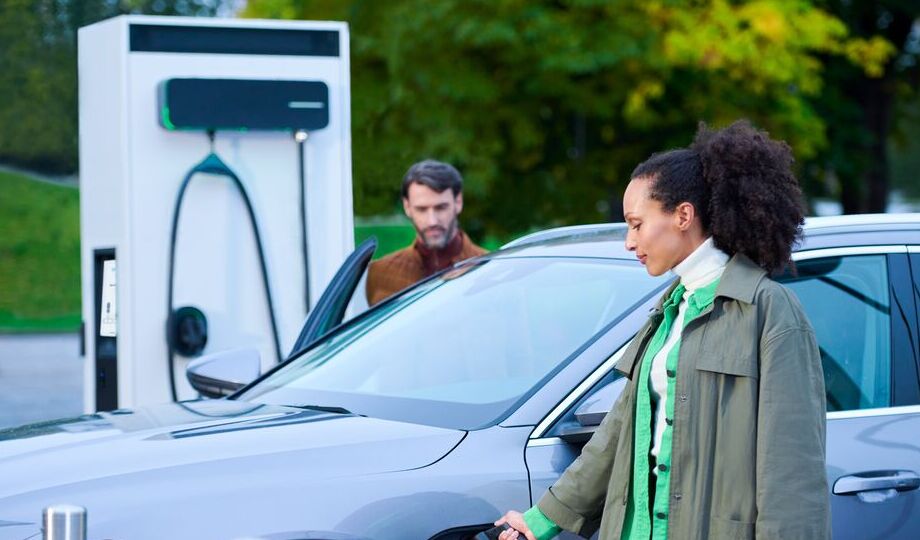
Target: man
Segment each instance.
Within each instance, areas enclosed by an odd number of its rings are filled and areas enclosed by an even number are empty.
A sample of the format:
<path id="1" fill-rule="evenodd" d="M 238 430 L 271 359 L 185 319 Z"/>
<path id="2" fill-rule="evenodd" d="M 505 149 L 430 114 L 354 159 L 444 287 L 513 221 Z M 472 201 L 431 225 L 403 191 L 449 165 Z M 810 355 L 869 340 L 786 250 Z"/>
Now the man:
<path id="1" fill-rule="evenodd" d="M 403 179 L 402 188 L 403 209 L 415 228 L 417 235 L 413 244 L 372 263 L 369 268 L 366 289 L 368 304 L 373 305 L 397 292 L 462 260 L 487 253 L 484 249 L 474 244 L 458 226 L 458 217 L 463 207 L 462 178 L 459 172 L 449 164 L 433 160 L 425 160 L 411 166 Z"/>

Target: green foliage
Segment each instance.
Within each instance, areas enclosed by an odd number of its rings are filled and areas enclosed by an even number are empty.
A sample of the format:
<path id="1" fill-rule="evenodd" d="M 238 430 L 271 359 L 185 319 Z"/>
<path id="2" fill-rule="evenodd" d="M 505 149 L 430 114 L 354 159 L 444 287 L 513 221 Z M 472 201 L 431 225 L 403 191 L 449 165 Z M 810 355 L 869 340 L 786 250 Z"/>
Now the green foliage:
<path id="1" fill-rule="evenodd" d="M 890 138 L 903 138 L 903 133 L 911 128 L 910 119 L 916 122 L 916 116 L 905 118 L 900 112 L 920 98 L 920 46 L 920 3 L 915 0 L 821 0 L 819 4 L 837 15 L 847 26 L 854 38 L 851 45 L 845 48 L 845 57 L 830 57 L 825 60 L 825 84 L 823 90 L 813 98 L 814 108 L 831 128 L 828 132 L 828 143 L 815 158 L 806 178 L 812 185 L 840 198 L 845 213 L 884 211 L 887 203 L 890 169 L 897 171 L 909 163 L 909 155 L 888 149 Z M 858 69 L 850 60 L 880 52 L 887 52 L 881 65 Z M 889 155 L 894 155 L 900 162 L 889 163 Z"/>
<path id="2" fill-rule="evenodd" d="M 77 330 L 80 319 L 80 255 L 79 232 L 79 199 L 77 189 L 38 182 L 17 174 L 0 172 L 0 330 Z"/>
<path id="3" fill-rule="evenodd" d="M 72 37 L 63 33 L 55 20 L 57 4 L 52 2 L 33 2 L 29 0 L 10 0 L 0 4 L 0 48 L 3 52 L 5 68 L 0 71 L 0 148 L 0 159 L 31 165 L 47 161 L 52 172 L 73 171 L 76 167 L 76 65 L 68 59 L 75 56 L 75 48 Z"/>
<path id="4" fill-rule="evenodd" d="M 77 30 L 81 27 L 119 14 L 142 13 L 165 15 L 214 15 L 228 1 L 222 0 L 3 0 L 0 4 L 0 50 L 3 56 L 3 68 L 0 75 L 0 162 L 19 165 L 49 173 L 74 173 L 77 168 L 78 119 L 77 94 Z"/>
<path id="5" fill-rule="evenodd" d="M 256 17 L 346 20 L 350 23 L 355 193 L 358 214 L 388 214 L 398 207 L 398 181 L 410 163 L 428 156 L 450 161 L 464 172 L 466 183 L 465 225 L 477 238 L 489 233 L 503 238 L 533 227 L 618 218 L 621 192 L 632 168 L 652 152 L 688 143 L 700 119 L 718 125 L 746 116 L 790 143 L 800 159 L 809 160 L 826 146 L 826 127 L 809 98 L 822 90 L 822 58 L 839 54 L 869 73 L 877 73 L 892 53 L 880 40 L 850 39 L 842 21 L 804 0 L 760 0 L 742 3 L 717 0 L 694 2 L 634 0 L 443 0 L 343 1 L 248 0 L 244 15 Z"/>

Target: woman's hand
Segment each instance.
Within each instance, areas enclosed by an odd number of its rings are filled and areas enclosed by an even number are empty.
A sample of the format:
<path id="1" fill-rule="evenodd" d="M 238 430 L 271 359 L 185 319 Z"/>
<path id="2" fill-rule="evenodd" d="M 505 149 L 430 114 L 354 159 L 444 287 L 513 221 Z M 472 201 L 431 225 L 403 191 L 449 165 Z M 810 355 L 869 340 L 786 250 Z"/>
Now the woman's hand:
<path id="1" fill-rule="evenodd" d="M 513 528 L 505 531 L 499 535 L 499 540 L 515 540 L 519 538 L 523 535 L 527 540 L 536 540 L 535 536 L 530 530 L 525 521 L 523 515 L 519 512 L 513 511 L 509 511 L 501 518 L 495 522 L 495 526 L 499 526 L 506 523 Z"/>

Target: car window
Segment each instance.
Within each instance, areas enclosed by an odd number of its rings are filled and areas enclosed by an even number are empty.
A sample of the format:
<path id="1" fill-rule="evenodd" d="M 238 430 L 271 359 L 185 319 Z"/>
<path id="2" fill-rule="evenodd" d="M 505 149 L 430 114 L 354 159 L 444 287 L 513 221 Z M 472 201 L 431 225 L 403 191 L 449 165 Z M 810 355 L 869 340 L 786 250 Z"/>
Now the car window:
<path id="1" fill-rule="evenodd" d="M 244 394 L 242 398 L 275 404 L 304 403 L 341 406 L 357 413 L 455 427 L 471 428 L 488 424 L 555 370 L 593 336 L 664 284 L 662 278 L 651 278 L 638 262 L 599 259 L 511 258 L 490 260 L 451 271 L 377 307 L 334 333 Z"/>
<path id="2" fill-rule="evenodd" d="M 891 406 L 891 317 L 887 259 L 885 255 L 862 255 L 812 259 L 797 262 L 795 270 L 778 279 L 794 291 L 800 300 L 815 330 L 824 370 L 828 411 L 853 410 Z"/>

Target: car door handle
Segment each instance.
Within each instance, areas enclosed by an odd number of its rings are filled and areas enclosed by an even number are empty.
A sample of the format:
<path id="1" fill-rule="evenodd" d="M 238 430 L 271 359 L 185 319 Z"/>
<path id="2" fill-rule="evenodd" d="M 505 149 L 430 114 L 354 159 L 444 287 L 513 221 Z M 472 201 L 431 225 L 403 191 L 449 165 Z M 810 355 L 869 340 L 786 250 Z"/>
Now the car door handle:
<path id="1" fill-rule="evenodd" d="M 838 478 L 834 484 L 833 493 L 837 495 L 845 495 L 874 490 L 893 489 L 900 491 L 907 491 L 917 489 L 920 485 L 920 475 L 913 471 L 897 470 L 889 470 L 885 471 L 868 471 Z"/>

